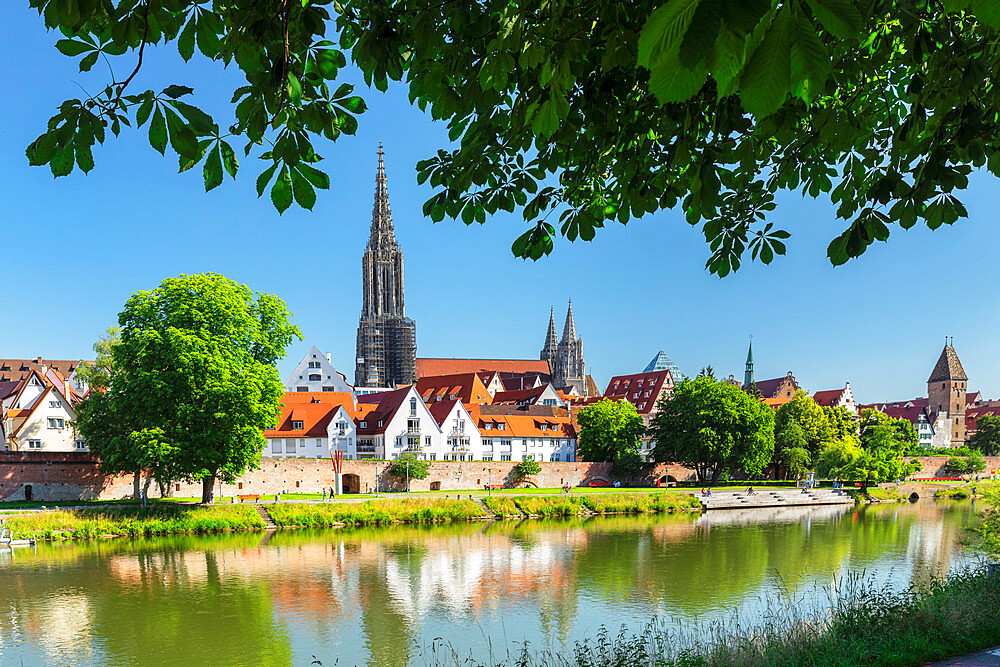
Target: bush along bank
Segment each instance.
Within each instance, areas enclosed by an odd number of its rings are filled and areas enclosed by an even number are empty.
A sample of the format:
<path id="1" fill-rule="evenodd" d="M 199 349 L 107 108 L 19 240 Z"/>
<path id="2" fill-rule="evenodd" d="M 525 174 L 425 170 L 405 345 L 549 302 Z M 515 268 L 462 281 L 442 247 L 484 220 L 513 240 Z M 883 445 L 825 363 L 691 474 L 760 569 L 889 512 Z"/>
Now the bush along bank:
<path id="1" fill-rule="evenodd" d="M 4 517 L 14 539 L 27 539 L 33 537 L 46 540 L 73 539 L 107 537 L 131 537 L 183 533 L 205 533 L 244 530 L 261 530 L 265 527 L 263 520 L 253 507 L 243 506 L 173 506 L 157 505 L 145 507 L 113 507 L 105 508 L 49 511 Z"/>
<path id="2" fill-rule="evenodd" d="M 499 517 L 523 516 L 544 517 L 554 517 L 597 514 L 630 514 L 660 512 L 675 512 L 701 509 L 701 504 L 693 495 L 671 492 L 643 493 L 600 494 L 573 496 L 512 496 L 483 498 L 483 503 Z"/>
<path id="3" fill-rule="evenodd" d="M 879 503 L 908 502 L 908 496 L 894 489 L 889 489 L 877 487 L 869 487 L 867 490 L 867 495 L 870 502 Z"/>
<path id="4" fill-rule="evenodd" d="M 849 592 L 842 594 L 828 612 L 806 615 L 791 603 L 770 605 L 766 620 L 755 625 L 737 620 L 676 629 L 654 619 L 637 635 L 628 634 L 624 629 L 616 636 L 601 628 L 594 639 L 576 642 L 573 648 L 561 653 L 524 645 L 508 650 L 505 659 L 480 662 L 438 645 L 430 664 L 505 667 L 525 665 L 571 667 L 619 667 L 623 665 L 655 665 L 659 667 L 852 667 L 860 664 L 899 667 L 922 664 L 972 652 L 995 645 L 1000 634 L 1000 579 L 980 571 L 962 573 L 897 593 L 857 580 L 848 583 Z"/>

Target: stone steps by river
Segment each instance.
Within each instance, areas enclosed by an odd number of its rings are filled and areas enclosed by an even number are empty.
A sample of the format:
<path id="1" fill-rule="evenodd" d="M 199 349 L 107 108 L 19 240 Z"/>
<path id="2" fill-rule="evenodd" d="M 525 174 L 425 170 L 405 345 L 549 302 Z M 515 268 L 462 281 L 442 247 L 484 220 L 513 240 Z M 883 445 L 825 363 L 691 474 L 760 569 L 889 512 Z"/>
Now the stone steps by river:
<path id="1" fill-rule="evenodd" d="M 710 496 L 700 495 L 699 498 L 706 510 L 717 509 L 730 509 L 762 507 L 799 506 L 843 504 L 854 503 L 852 498 L 841 490 L 827 489 L 813 489 L 804 492 L 800 489 L 774 489 L 762 488 L 749 495 L 746 491 L 732 492 L 723 491 L 713 492 Z"/>

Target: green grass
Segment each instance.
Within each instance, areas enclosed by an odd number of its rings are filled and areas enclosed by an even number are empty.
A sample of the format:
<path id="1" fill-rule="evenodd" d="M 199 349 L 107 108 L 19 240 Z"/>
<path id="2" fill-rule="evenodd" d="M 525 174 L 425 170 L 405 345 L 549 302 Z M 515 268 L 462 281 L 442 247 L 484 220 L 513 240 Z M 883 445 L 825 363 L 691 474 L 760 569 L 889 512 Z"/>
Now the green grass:
<path id="1" fill-rule="evenodd" d="M 6 520 L 14 539 L 25 539 L 33 536 L 44 540 L 92 538 L 107 536 L 145 536 L 175 533 L 203 533 L 264 528 L 264 522 L 252 507 L 226 506 L 192 507 L 157 505 L 148 507 L 113 507 L 72 510 L 57 510 L 12 516 Z"/>
<path id="2" fill-rule="evenodd" d="M 583 497 L 564 496 L 518 496 L 511 498 L 523 513 L 532 516 L 554 517 L 559 516 L 572 516 L 582 513 L 585 509 L 583 502 Z"/>
<path id="3" fill-rule="evenodd" d="M 528 645 L 513 646 L 505 653 L 493 646 L 493 655 L 503 657 L 481 663 L 438 645 L 432 663 L 511 667 L 523 665 L 541 666 L 616 667 L 627 665 L 655 665 L 659 667 L 854 667 L 858 665 L 877 665 L 881 667 L 909 667 L 973 652 L 997 644 L 1000 637 L 1000 577 L 988 577 L 984 571 L 962 573 L 897 593 L 876 587 L 870 580 L 849 579 L 827 613 L 803 614 L 792 601 L 770 604 L 764 619 L 754 624 L 738 620 L 678 628 L 654 620 L 636 635 L 623 630 L 616 636 L 602 628 L 594 638 L 578 642 L 570 649 L 537 649 Z"/>
<path id="4" fill-rule="evenodd" d="M 399 523 L 425 523 L 475 520 L 483 518 L 484 510 L 477 502 L 469 500 L 400 498 L 391 500 L 373 500 L 362 503 L 298 504 L 293 503 L 270 505 L 266 509 L 276 524 L 283 527 L 298 526 L 316 527 L 346 524 L 363 526 Z"/>
<path id="5" fill-rule="evenodd" d="M 943 499 L 962 500 L 970 498 L 971 494 L 970 490 L 964 487 L 949 487 L 936 490 L 934 497 L 937 499 Z"/>
<path id="6" fill-rule="evenodd" d="M 871 499 L 883 502 L 905 502 L 908 500 L 908 496 L 900 492 L 893 489 L 888 489 L 877 487 L 869 487 L 867 490 L 867 494 Z"/>
<path id="7" fill-rule="evenodd" d="M 506 496 L 504 497 L 492 496 L 483 498 L 482 501 L 493 513 L 499 517 L 519 517 L 523 516 L 521 512 L 517 507 L 513 497 Z"/>
<path id="8" fill-rule="evenodd" d="M 656 512 L 673 512 L 701 508 L 701 503 L 693 496 L 689 494 L 671 493 L 661 493 L 638 496 L 631 494 L 604 496 L 587 496 L 582 499 L 582 503 L 592 512 L 599 514 L 630 514 Z"/>

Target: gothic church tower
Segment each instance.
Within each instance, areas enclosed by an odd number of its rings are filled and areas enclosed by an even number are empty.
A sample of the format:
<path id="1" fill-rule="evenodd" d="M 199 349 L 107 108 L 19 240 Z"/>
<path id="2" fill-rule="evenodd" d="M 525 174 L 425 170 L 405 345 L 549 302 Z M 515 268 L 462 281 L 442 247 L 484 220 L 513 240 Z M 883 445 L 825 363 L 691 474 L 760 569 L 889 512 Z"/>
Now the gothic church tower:
<path id="1" fill-rule="evenodd" d="M 554 309 L 550 314 L 550 319 L 545 344 L 540 355 L 540 359 L 548 361 L 551 372 L 553 385 L 557 387 L 574 386 L 582 396 L 587 396 L 587 387 L 582 338 L 577 336 L 572 310 L 572 304 L 570 299 L 561 340 L 556 341 L 556 331 L 554 317 Z"/>
<path id="2" fill-rule="evenodd" d="M 405 316 L 403 289 L 403 256 L 394 236 L 383 159 L 384 153 L 380 142 L 379 146 L 375 194 L 370 236 L 362 261 L 363 301 L 358 330 L 355 385 L 362 387 L 388 387 L 414 383 L 416 379 L 415 359 L 416 349 L 415 322 Z"/>
<path id="3" fill-rule="evenodd" d="M 951 446 L 956 447 L 965 446 L 966 430 L 965 420 L 967 377 L 963 367 L 951 342 L 946 339 L 946 343 L 938 360 L 928 380 L 928 392 L 929 410 L 933 413 L 944 413 L 951 421 Z"/>

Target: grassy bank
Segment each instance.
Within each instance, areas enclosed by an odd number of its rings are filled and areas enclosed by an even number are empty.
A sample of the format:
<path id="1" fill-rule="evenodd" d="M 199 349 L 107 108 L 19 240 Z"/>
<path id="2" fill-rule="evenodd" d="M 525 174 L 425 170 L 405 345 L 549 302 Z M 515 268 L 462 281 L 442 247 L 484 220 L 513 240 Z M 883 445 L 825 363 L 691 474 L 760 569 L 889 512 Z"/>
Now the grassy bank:
<path id="1" fill-rule="evenodd" d="M 672 512 L 700 508 L 702 504 L 691 494 L 668 492 L 640 494 L 631 493 L 613 494 L 599 494 L 583 496 L 520 496 L 483 498 L 483 503 L 499 517 L 522 516 L 560 517 L 584 514 L 632 514 L 656 512 Z"/>
<path id="2" fill-rule="evenodd" d="M 436 499 L 394 499 L 347 504 L 334 503 L 326 504 L 283 504 L 267 505 L 267 510 L 276 524 L 283 527 L 301 526 L 310 527 L 334 526 L 339 524 L 362 526 L 401 523 L 425 523 L 475 520 L 483 518 L 484 510 L 477 502 L 470 500 Z"/>
<path id="3" fill-rule="evenodd" d="M 904 502 L 908 501 L 908 496 L 894 489 L 889 489 L 877 487 L 868 487 L 867 494 L 871 500 L 879 502 Z"/>
<path id="4" fill-rule="evenodd" d="M 157 505 L 148 507 L 109 507 L 97 509 L 60 510 L 4 517 L 15 539 L 37 538 L 46 540 L 92 538 L 107 536 L 147 536 L 177 533 L 206 533 L 264 528 L 264 522 L 252 507 L 231 506 L 195 507 Z"/>
<path id="5" fill-rule="evenodd" d="M 634 665 L 656 665 L 662 667 L 808 667 L 846 667 L 859 665 L 902 666 L 916 665 L 960 655 L 995 645 L 1000 639 L 1000 579 L 978 572 L 959 575 L 896 594 L 856 580 L 827 613 L 804 615 L 792 604 L 769 608 L 764 621 L 749 625 L 738 620 L 675 629 L 655 620 L 636 636 L 623 632 L 615 636 L 602 629 L 594 639 L 576 643 L 572 650 L 562 653 L 525 646 L 512 649 L 503 657 L 484 662 L 438 648 L 432 660 L 434 664 L 496 666 L 529 665 L 595 667 Z"/>
<path id="6" fill-rule="evenodd" d="M 970 490 L 964 487 L 950 487 L 936 490 L 934 496 L 937 499 L 943 499 L 964 500 L 970 498 L 971 494 Z"/>

